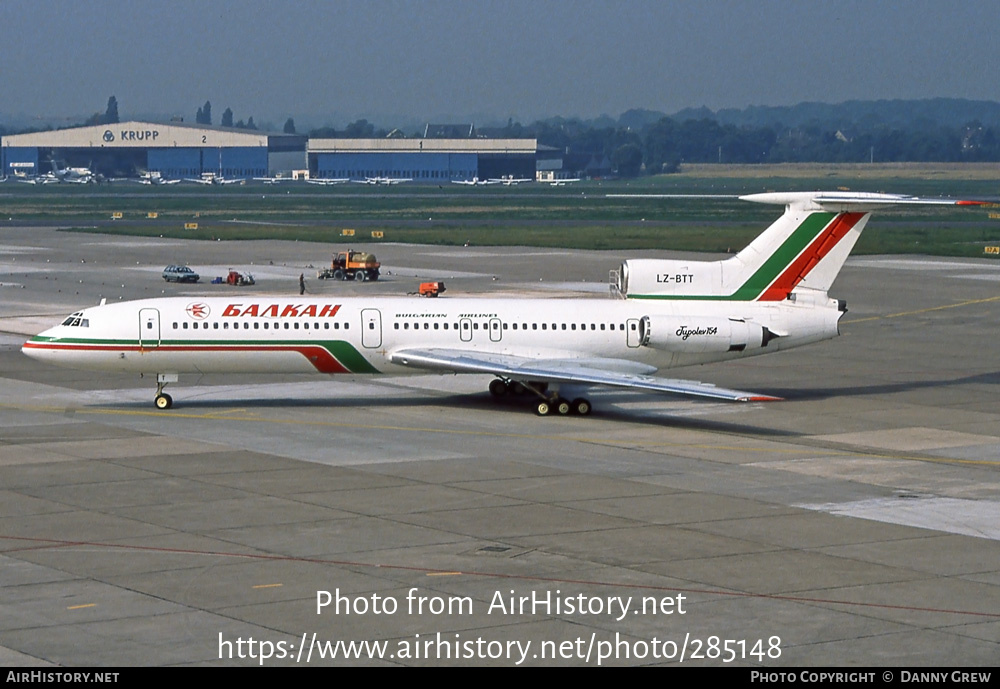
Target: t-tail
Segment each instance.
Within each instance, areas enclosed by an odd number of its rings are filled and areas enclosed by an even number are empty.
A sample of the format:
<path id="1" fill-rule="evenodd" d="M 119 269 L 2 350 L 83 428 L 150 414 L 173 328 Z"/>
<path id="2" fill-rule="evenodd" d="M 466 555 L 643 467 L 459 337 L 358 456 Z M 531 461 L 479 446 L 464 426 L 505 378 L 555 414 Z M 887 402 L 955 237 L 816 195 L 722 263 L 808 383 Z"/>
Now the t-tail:
<path id="1" fill-rule="evenodd" d="M 711 262 L 701 261 L 641 259 L 624 261 L 619 276 L 619 289 L 624 296 L 633 299 L 716 300 L 735 301 L 784 301 L 794 293 L 824 299 L 860 236 L 873 210 L 899 205 L 922 204 L 949 205 L 973 205 L 979 202 L 948 199 L 927 199 L 901 195 L 851 192 L 790 192 L 755 194 L 739 197 L 747 201 L 785 206 L 785 211 L 775 222 L 745 248 L 729 259 Z"/>

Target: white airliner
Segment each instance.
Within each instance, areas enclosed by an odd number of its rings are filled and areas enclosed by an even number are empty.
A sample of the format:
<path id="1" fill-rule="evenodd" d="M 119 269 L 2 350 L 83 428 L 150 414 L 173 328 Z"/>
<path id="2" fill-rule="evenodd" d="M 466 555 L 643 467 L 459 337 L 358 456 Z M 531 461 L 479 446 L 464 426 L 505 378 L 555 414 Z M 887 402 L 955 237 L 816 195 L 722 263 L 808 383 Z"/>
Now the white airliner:
<path id="1" fill-rule="evenodd" d="M 184 181 L 207 185 L 225 185 L 238 184 L 243 185 L 247 182 L 245 178 L 236 178 L 230 179 L 218 174 L 210 172 L 202 173 L 201 178 L 185 178 Z"/>
<path id="2" fill-rule="evenodd" d="M 349 180 L 354 183 L 373 185 L 393 185 L 405 182 L 411 182 L 412 178 L 377 177 L 376 177 L 367 177 L 363 180 Z"/>
<path id="3" fill-rule="evenodd" d="M 472 373 L 496 376 L 488 388 L 495 396 L 522 389 L 535 396 L 537 414 L 589 414 L 592 404 L 583 396 L 570 401 L 559 396 L 560 385 L 603 385 L 734 401 L 767 401 L 775 397 L 652 375 L 663 369 L 743 358 L 835 338 L 846 305 L 826 294 L 874 209 L 900 204 L 977 204 L 973 202 L 863 193 L 799 192 L 755 194 L 745 200 L 786 206 L 784 214 L 742 251 L 724 261 L 630 260 L 622 265 L 619 287 L 626 299 L 368 298 L 291 298 L 252 296 L 162 298 L 87 307 L 23 344 L 23 353 L 43 361 L 80 369 L 133 372 L 157 376 L 156 407 L 167 410 L 173 401 L 162 389 L 182 374 L 271 372 L 339 374 Z"/>
<path id="4" fill-rule="evenodd" d="M 60 169 L 57 163 L 52 162 L 52 171 L 34 177 L 18 178 L 21 183 L 36 184 L 65 183 L 84 184 L 93 183 L 101 180 L 89 167 L 69 167 Z"/>
<path id="5" fill-rule="evenodd" d="M 132 181 L 145 185 L 171 185 L 179 183 L 181 179 L 172 179 L 164 178 L 159 172 L 153 171 L 144 171 L 146 172 L 141 172 L 138 178 L 134 178 Z"/>
<path id="6" fill-rule="evenodd" d="M 462 180 L 451 180 L 451 183 L 460 185 L 471 186 L 484 186 L 488 185 L 499 184 L 500 180 L 481 180 L 477 177 L 473 177 L 472 179 Z"/>
<path id="7" fill-rule="evenodd" d="M 348 182 L 352 181 L 348 178 L 311 178 L 306 181 L 310 184 L 325 186 L 330 186 L 348 183 Z"/>
<path id="8" fill-rule="evenodd" d="M 492 184 L 501 184 L 505 186 L 515 186 L 521 183 L 526 183 L 534 181 L 532 178 L 516 178 L 512 175 L 508 175 L 506 176 L 502 176 L 498 178 L 491 178 L 487 181 Z"/>

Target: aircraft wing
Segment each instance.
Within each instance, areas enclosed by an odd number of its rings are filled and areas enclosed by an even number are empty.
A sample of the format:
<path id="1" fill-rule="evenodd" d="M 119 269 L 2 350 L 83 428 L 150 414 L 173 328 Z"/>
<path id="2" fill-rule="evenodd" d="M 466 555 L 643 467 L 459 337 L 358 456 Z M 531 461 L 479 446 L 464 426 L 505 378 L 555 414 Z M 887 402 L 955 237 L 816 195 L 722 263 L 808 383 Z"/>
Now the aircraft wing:
<path id="1" fill-rule="evenodd" d="M 524 383 L 532 381 L 541 382 L 607 386 L 638 389 L 687 396 L 744 402 L 753 401 L 776 401 L 782 398 L 750 392 L 721 388 L 711 384 L 684 380 L 659 378 L 649 375 L 657 370 L 649 365 L 621 359 L 533 359 L 526 357 L 486 353 L 477 351 L 432 348 L 434 349 L 404 349 L 395 352 L 389 357 L 394 364 L 435 371 L 490 374 Z"/>

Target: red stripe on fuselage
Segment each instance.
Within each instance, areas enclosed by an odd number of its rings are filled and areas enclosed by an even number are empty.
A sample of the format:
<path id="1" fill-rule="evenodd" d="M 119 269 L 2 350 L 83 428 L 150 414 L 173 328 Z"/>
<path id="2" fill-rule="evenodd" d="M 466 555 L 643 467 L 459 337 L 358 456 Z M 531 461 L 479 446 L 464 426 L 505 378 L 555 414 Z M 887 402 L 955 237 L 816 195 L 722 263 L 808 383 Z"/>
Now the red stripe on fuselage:
<path id="1" fill-rule="evenodd" d="M 840 241 L 861 219 L 866 213 L 840 213 L 834 219 L 785 270 L 775 280 L 757 300 L 763 301 L 783 301 L 797 285 Z"/>
<path id="2" fill-rule="evenodd" d="M 140 347 L 136 345 L 101 345 L 42 343 L 26 342 L 23 346 L 30 349 L 57 351 L 71 350 L 76 351 L 104 351 L 149 353 L 157 351 L 172 352 L 225 352 L 244 351 L 259 352 L 280 351 L 295 351 L 305 357 L 319 372 L 332 374 L 352 372 L 343 365 L 325 348 L 317 345 L 298 345 L 278 346 L 258 345 L 178 346 L 164 345 L 148 347 Z"/>

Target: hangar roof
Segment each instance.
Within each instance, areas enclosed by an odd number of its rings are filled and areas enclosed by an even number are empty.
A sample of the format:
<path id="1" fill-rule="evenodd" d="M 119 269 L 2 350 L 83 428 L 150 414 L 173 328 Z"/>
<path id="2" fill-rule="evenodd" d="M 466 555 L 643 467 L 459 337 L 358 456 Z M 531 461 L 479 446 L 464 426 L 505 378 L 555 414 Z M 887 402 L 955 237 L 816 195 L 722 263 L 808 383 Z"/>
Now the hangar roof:
<path id="1" fill-rule="evenodd" d="M 269 138 L 280 137 L 284 135 L 265 132 L 172 122 L 167 124 L 136 121 L 128 121 L 123 123 L 88 126 L 66 129 L 5 136 L 2 140 L 3 147 L 54 147 L 77 148 L 182 147 L 267 147 Z"/>
<path id="2" fill-rule="evenodd" d="M 310 139 L 307 148 L 308 153 L 404 153 L 423 152 L 446 153 L 477 153 L 536 154 L 537 139 L 424 139 L 377 138 L 379 139 Z"/>

